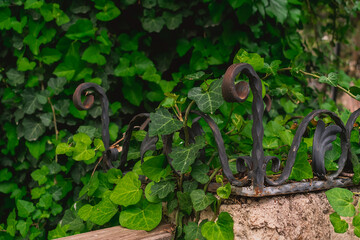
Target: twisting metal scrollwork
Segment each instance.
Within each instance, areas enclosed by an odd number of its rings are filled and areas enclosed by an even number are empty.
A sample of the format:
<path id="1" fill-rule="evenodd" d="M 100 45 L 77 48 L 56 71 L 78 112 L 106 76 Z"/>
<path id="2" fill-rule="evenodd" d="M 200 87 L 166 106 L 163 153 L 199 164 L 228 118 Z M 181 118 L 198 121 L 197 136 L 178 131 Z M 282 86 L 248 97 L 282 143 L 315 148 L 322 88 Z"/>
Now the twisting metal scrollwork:
<path id="1" fill-rule="evenodd" d="M 195 137 L 202 134 L 203 130 L 198 122 L 201 118 L 207 123 L 211 130 L 217 147 L 220 161 L 224 174 L 234 187 L 235 194 L 254 197 L 320 190 L 338 186 L 342 187 L 352 185 L 352 180 L 348 178 L 340 178 L 339 176 L 347 163 L 351 163 L 350 137 L 355 121 L 360 115 L 360 109 L 352 113 L 345 126 L 342 120 L 334 113 L 327 110 L 316 110 L 307 115 L 298 127 L 288 154 L 285 166 L 276 180 L 266 176 L 266 166 L 271 161 L 273 172 L 279 172 L 281 164 L 280 160 L 274 156 L 265 156 L 263 146 L 264 129 L 263 125 L 264 103 L 262 96 L 262 84 L 261 80 L 250 64 L 241 63 L 231 65 L 224 74 L 222 86 L 222 94 L 225 101 L 238 103 L 246 100 L 251 90 L 253 95 L 252 108 L 252 117 L 253 121 L 252 130 L 253 143 L 251 156 L 238 156 L 236 160 L 236 168 L 239 173 L 247 172 L 248 176 L 238 180 L 231 171 L 223 139 L 219 128 L 211 117 L 200 111 L 191 110 L 190 113 L 197 115 L 188 131 L 190 144 L 195 141 Z M 302 139 L 312 119 L 325 115 L 333 119 L 334 124 L 326 127 L 322 120 L 318 120 L 313 139 L 312 164 L 313 171 L 319 180 L 308 182 L 287 182 L 294 166 L 297 153 Z M 91 88 L 100 95 L 102 111 L 102 136 L 106 151 L 103 156 L 108 169 L 113 167 L 112 162 L 118 158 L 118 150 L 109 146 L 109 123 L 108 100 L 102 88 L 94 83 L 83 83 L 78 86 L 73 96 L 74 105 L 80 110 L 88 110 L 94 104 L 94 96 L 90 94 L 85 94 L 86 98 L 84 102 L 81 101 L 81 94 Z M 142 113 L 135 116 L 130 122 L 124 138 L 119 167 L 123 169 L 126 162 L 132 133 L 135 127 L 141 125 L 140 129 L 146 129 L 150 120 L 150 114 Z M 332 148 L 332 144 L 336 139 L 340 135 L 342 152 L 338 161 L 338 170 L 328 175 L 325 168 L 325 153 Z M 141 163 L 146 152 L 150 150 L 155 150 L 159 137 L 155 136 L 151 137 L 147 134 L 140 148 Z M 169 156 L 172 150 L 173 134 L 161 136 L 163 144 L 163 153 L 167 158 L 171 167 L 173 161 Z M 236 77 L 240 74 L 248 76 L 249 82 L 241 81 L 235 84 Z M 267 109 L 271 106 L 271 98 L 266 95 Z M 184 138 L 184 133 L 182 129 L 179 136 Z M 175 169 L 174 173 L 179 174 Z"/>

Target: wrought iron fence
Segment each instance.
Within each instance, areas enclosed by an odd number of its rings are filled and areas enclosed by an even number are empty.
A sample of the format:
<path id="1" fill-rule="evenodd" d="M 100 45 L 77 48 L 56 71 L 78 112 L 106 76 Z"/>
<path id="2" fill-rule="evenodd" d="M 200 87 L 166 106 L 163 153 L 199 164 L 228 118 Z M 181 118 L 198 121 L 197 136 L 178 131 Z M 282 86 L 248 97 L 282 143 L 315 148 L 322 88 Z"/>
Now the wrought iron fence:
<path id="1" fill-rule="evenodd" d="M 252 108 L 252 117 L 253 121 L 252 132 L 253 143 L 251 156 L 238 156 L 236 160 L 236 168 L 239 173 L 247 173 L 247 176 L 239 180 L 235 178 L 230 168 L 222 136 L 219 128 L 211 117 L 199 111 L 191 111 L 191 113 L 200 116 L 195 120 L 204 119 L 211 129 L 217 146 L 219 157 L 224 174 L 231 183 L 233 193 L 237 195 L 256 197 L 314 191 L 338 187 L 344 187 L 353 185 L 352 179 L 347 176 L 342 176 L 346 164 L 351 165 L 351 158 L 350 137 L 354 124 L 360 113 L 360 109 L 352 113 L 346 124 L 333 112 L 326 110 L 315 110 L 306 116 L 298 127 L 288 154 L 285 166 L 277 178 L 273 179 L 266 175 L 266 165 L 271 162 L 273 172 L 279 172 L 281 161 L 275 156 L 265 156 L 263 146 L 264 129 L 263 124 L 264 103 L 262 96 L 262 84 L 261 80 L 250 64 L 241 63 L 231 65 L 227 70 L 223 78 L 222 93 L 224 100 L 228 102 L 242 102 L 246 100 L 251 90 L 253 95 Z M 291 173 L 302 138 L 311 120 L 320 115 L 328 115 L 335 123 L 326 127 L 323 121 L 319 120 L 316 127 L 313 140 L 312 161 L 312 168 L 316 179 L 300 182 L 289 182 L 288 179 Z M 80 110 L 88 110 L 94 103 L 94 95 L 86 95 L 85 101 L 81 102 L 81 94 L 91 87 L 100 95 L 102 110 L 102 137 L 106 151 L 103 156 L 104 160 L 104 168 L 113 168 L 112 162 L 117 160 L 119 153 L 117 149 L 110 148 L 109 141 L 109 123 L 108 100 L 102 88 L 94 83 L 83 83 L 78 86 L 73 96 L 74 105 Z M 143 130 L 150 121 L 150 114 L 142 113 L 135 116 L 130 122 L 126 132 L 120 158 L 120 169 L 124 166 L 126 162 L 132 133 L 134 126 L 140 125 Z M 333 141 L 337 139 L 337 134 L 340 135 L 342 152 L 338 162 L 338 171 L 328 174 L 325 167 L 325 152 L 331 149 Z M 171 159 L 167 155 L 171 152 L 172 142 L 172 135 L 165 135 L 161 137 L 164 145 L 163 151 L 171 165 Z M 141 145 L 141 153 L 151 149 L 158 140 L 157 136 L 150 138 L 148 134 Z M 242 73 L 248 77 L 250 83 L 242 81 L 235 84 L 236 77 Z M 199 136 L 202 132 L 192 133 Z"/>

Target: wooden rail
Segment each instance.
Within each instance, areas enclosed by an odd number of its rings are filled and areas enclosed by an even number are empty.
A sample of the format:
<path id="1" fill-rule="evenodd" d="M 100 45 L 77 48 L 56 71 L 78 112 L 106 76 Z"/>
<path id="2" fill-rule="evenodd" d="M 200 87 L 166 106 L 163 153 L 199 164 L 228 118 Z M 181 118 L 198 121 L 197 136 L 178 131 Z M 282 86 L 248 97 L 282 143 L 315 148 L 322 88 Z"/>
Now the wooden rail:
<path id="1" fill-rule="evenodd" d="M 98 230 L 66 237 L 58 239 L 62 240 L 119 240 L 117 239 L 126 240 L 139 240 L 143 239 L 150 240 L 168 240 L 172 239 L 172 235 L 171 228 L 170 224 L 166 224 L 158 226 L 155 230 L 148 232 L 141 230 L 130 230 L 119 226 Z"/>

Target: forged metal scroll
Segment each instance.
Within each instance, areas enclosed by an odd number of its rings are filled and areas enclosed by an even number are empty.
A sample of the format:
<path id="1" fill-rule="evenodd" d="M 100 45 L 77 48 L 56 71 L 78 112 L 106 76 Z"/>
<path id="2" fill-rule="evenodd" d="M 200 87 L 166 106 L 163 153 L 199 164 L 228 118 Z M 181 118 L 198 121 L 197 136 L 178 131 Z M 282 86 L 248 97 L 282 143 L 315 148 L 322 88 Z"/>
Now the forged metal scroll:
<path id="1" fill-rule="evenodd" d="M 113 168 L 112 162 L 117 158 L 117 152 L 109 149 L 109 141 L 110 137 L 109 132 L 109 104 L 108 99 L 103 89 L 99 85 L 92 83 L 81 83 L 76 89 L 73 95 L 73 102 L 75 106 L 78 110 L 86 110 L 90 109 L 93 105 L 94 101 L 94 96 L 92 95 L 85 94 L 86 98 L 83 103 L 81 100 L 82 93 L 87 90 L 93 88 L 100 96 L 102 112 L 101 116 L 102 126 L 102 138 L 106 152 L 103 156 L 105 165 L 107 169 Z"/>
<path id="2" fill-rule="evenodd" d="M 225 100 L 229 102 L 240 102 L 245 101 L 249 93 L 249 88 L 243 87 L 247 84 L 240 82 L 235 85 L 235 79 L 238 74 L 243 73 L 249 78 L 249 82 L 250 88 L 253 94 L 252 113 L 253 111 L 253 123 L 252 132 L 253 144 L 251 160 L 252 164 L 251 172 L 254 188 L 262 191 L 264 184 L 265 170 L 263 145 L 262 144 L 264 132 L 262 121 L 264 110 L 264 104 L 262 98 L 262 84 L 260 78 L 254 70 L 251 65 L 243 63 L 238 64 L 234 64 L 229 67 L 224 75 L 222 87 L 222 93 Z M 225 168 L 224 173 L 225 175 Z"/>

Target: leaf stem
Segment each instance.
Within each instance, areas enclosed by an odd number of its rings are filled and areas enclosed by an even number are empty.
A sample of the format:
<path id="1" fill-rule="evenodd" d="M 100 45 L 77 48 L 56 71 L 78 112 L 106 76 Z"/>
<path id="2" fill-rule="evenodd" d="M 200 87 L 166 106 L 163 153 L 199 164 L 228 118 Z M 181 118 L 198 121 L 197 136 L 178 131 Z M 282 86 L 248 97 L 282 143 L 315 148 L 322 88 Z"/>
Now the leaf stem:
<path id="1" fill-rule="evenodd" d="M 214 222 L 218 216 L 220 211 L 221 200 L 222 200 L 220 197 L 218 200 L 217 198 L 216 204 L 216 208 L 214 212 L 214 214 L 211 220 L 212 221 Z"/>
<path id="2" fill-rule="evenodd" d="M 214 169 L 214 171 L 211 175 L 209 180 L 204 187 L 204 189 L 203 189 L 206 194 L 208 187 L 212 180 L 221 168 L 222 167 L 217 167 L 219 168 Z"/>

